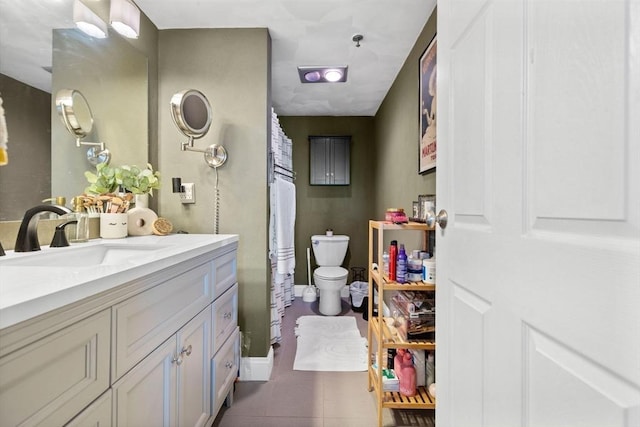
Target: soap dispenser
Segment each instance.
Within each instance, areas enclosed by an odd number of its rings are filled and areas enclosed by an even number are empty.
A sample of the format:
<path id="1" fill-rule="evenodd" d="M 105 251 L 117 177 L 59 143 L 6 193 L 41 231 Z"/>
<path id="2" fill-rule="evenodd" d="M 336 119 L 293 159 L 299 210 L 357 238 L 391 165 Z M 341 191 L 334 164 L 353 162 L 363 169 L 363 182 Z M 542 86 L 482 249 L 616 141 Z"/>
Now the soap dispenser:
<path id="1" fill-rule="evenodd" d="M 72 200 L 73 208 L 73 212 L 65 215 L 64 218 L 68 220 L 76 220 L 77 224 L 70 224 L 64 228 L 67 238 L 70 243 L 76 243 L 87 242 L 89 239 L 89 217 L 83 206 L 83 202 L 81 197 L 74 197 Z"/>

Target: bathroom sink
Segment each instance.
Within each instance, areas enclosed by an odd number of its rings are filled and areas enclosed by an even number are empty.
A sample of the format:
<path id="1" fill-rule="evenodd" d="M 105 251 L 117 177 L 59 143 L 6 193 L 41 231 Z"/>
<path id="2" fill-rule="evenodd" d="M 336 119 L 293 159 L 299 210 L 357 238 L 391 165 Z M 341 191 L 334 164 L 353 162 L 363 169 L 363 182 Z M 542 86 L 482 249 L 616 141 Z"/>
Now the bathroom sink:
<path id="1" fill-rule="evenodd" d="M 97 266 L 131 264 L 137 264 L 147 260 L 166 246 L 153 244 L 102 244 L 88 246 L 53 249 L 40 252 L 34 252 L 26 253 L 22 256 L 0 260 L 0 266 L 47 267 L 68 267 Z"/>

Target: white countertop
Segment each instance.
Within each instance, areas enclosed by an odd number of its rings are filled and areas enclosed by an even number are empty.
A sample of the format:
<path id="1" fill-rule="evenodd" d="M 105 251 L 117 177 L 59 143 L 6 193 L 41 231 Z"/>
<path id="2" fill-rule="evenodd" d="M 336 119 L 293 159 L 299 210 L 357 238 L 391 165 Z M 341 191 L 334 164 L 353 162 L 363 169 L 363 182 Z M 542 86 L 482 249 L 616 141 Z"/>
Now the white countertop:
<path id="1" fill-rule="evenodd" d="M 149 236 L 129 237 L 122 239 L 95 239 L 85 243 L 72 244 L 68 247 L 54 248 L 43 246 L 41 251 L 21 253 L 7 251 L 7 255 L 0 258 L 0 330 L 47 312 L 84 299 L 192 258 L 215 250 L 238 241 L 238 235 L 186 234 L 174 234 L 166 236 Z M 105 245 L 120 249 L 129 249 L 144 255 L 140 257 L 132 256 L 116 263 L 85 265 L 81 262 L 83 251 L 97 245 Z M 38 266 L 38 257 L 47 257 L 64 259 L 63 265 L 54 265 Z M 150 248 L 151 252 L 145 254 L 143 248 Z"/>

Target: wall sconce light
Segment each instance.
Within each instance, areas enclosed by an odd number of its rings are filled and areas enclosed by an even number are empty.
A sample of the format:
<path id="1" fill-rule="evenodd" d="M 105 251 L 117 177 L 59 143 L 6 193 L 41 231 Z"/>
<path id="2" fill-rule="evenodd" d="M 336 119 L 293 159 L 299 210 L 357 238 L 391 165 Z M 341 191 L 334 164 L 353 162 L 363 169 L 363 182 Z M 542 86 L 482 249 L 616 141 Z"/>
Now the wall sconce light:
<path id="1" fill-rule="evenodd" d="M 127 38 L 137 39 L 139 35 L 140 19 L 140 11 L 135 4 L 128 0 L 111 0 L 110 15 L 110 24 L 118 33 Z"/>
<path id="2" fill-rule="evenodd" d="M 89 36 L 97 38 L 107 38 L 107 25 L 99 16 L 83 3 L 79 0 L 75 0 L 73 7 L 73 20 L 78 28 Z"/>
<path id="3" fill-rule="evenodd" d="M 344 66 L 327 67 L 323 66 L 318 67 L 306 66 L 298 66 L 298 72 L 301 83 L 329 83 L 346 82 L 348 67 Z"/>

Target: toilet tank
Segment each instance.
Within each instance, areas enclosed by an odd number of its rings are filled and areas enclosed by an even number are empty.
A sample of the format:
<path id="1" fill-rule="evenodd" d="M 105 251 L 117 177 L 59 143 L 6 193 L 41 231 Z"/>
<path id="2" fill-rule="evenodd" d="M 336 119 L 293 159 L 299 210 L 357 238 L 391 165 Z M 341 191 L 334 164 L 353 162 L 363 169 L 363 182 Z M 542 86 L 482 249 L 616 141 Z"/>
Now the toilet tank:
<path id="1" fill-rule="evenodd" d="M 316 262 L 318 266 L 340 266 L 344 260 L 348 246 L 349 236 L 343 235 L 335 235 L 331 236 L 321 235 L 315 235 L 311 237 L 312 246 Z"/>

